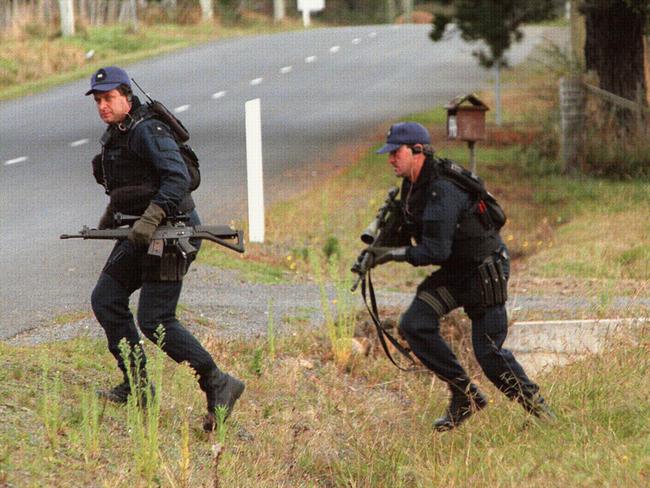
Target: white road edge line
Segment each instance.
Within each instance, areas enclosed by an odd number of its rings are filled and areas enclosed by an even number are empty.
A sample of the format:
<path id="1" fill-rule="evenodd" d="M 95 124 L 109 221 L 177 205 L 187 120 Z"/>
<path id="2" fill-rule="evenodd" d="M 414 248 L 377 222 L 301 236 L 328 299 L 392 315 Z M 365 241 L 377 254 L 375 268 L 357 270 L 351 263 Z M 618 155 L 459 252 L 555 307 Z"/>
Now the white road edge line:
<path id="1" fill-rule="evenodd" d="M 89 139 L 85 138 L 83 139 L 77 140 L 70 143 L 69 146 L 72 147 L 77 147 L 88 143 L 89 141 Z"/>
<path id="2" fill-rule="evenodd" d="M 225 96 L 227 92 L 225 91 L 219 91 L 214 93 L 213 93 L 211 97 L 213 99 L 217 99 L 221 98 Z"/>
<path id="3" fill-rule="evenodd" d="M 281 73 L 279 74 L 286 74 L 292 71 L 292 66 L 285 66 L 281 68 L 279 72 Z"/>
<path id="4" fill-rule="evenodd" d="M 253 78 L 250 82 L 250 85 L 255 86 L 253 85 L 258 85 L 263 82 L 263 77 L 259 77 L 254 79 Z"/>
<path id="5" fill-rule="evenodd" d="M 336 45 L 334 46 L 333 46 L 329 49 L 330 53 L 335 53 L 339 51 L 340 50 L 340 46 Z"/>
<path id="6" fill-rule="evenodd" d="M 4 165 L 11 165 L 23 162 L 28 160 L 28 157 L 24 156 L 20 157 L 8 160 L 4 162 Z"/>
<path id="7" fill-rule="evenodd" d="M 312 63 L 316 61 L 317 60 L 317 56 L 312 55 L 307 57 L 306 56 L 305 61 L 307 63 Z"/>
<path id="8" fill-rule="evenodd" d="M 173 109 L 174 113 L 181 113 L 187 111 L 190 107 L 190 105 L 182 105 L 175 108 Z"/>

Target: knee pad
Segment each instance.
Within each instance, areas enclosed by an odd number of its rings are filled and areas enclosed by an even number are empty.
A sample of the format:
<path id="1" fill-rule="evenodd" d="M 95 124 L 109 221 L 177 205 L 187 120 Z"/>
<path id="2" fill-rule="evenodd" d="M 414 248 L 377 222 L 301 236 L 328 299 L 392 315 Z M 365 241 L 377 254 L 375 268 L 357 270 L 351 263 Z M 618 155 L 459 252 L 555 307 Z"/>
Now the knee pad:
<path id="1" fill-rule="evenodd" d="M 433 311 L 437 318 L 440 318 L 459 306 L 457 302 L 446 287 L 439 287 L 434 290 L 429 290 L 425 289 L 418 291 L 417 298 L 427 305 Z"/>

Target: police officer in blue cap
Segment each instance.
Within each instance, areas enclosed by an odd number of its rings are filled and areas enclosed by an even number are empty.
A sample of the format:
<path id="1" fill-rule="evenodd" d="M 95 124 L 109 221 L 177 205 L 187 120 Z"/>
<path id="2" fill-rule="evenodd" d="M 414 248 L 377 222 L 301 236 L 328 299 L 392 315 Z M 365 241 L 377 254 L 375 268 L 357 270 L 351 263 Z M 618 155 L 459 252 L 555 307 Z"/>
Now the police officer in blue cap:
<path id="1" fill-rule="evenodd" d="M 137 316 L 139 328 L 149 340 L 157 341 L 156 331 L 161 325 L 164 332 L 162 348 L 175 362 L 187 362 L 196 373 L 200 387 L 207 396 L 207 412 L 202 425 L 207 432 L 215 427 L 215 408 L 221 404 L 230 411 L 245 388 L 242 382 L 218 369 L 212 357 L 191 333 L 180 324 L 176 317 L 176 308 L 182 286 L 182 279 L 190 263 L 177 253 L 170 258 L 167 252 L 164 264 L 159 252 L 150 252 L 149 246 L 156 228 L 166 217 L 187 214 L 191 225 L 201 224 L 189 189 L 190 176 L 171 129 L 132 93 L 129 75 L 120 67 L 108 66 L 92 74 L 90 90 L 85 94 L 93 96 L 100 117 L 108 126 L 101 140 L 102 152 L 93 159 L 93 173 L 109 197 L 109 204 L 98 225 L 99 229 L 115 227 L 115 213 L 140 216 L 132 226 L 127 240 L 117 242 L 102 271 L 91 298 L 92 308 L 108 339 L 108 346 L 123 374 L 123 382 L 111 389 L 98 392 L 101 396 L 118 403 L 125 403 L 131 392 L 127 368 L 119 346 L 124 339 L 132 349 L 142 352 L 139 333 L 129 306 L 130 295 L 140 288 Z M 197 240 L 193 244 L 197 249 L 201 242 Z"/>
<path id="2" fill-rule="evenodd" d="M 461 305 L 472 321 L 472 343 L 477 360 L 489 380 L 508 397 L 517 401 L 530 413 L 543 419 L 553 419 L 554 415 L 540 394 L 538 386 L 530 380 L 511 352 L 502 347 L 507 335 L 507 318 L 505 306 L 509 268 L 509 256 L 495 224 L 487 218 L 474 194 L 461 177 L 471 178 L 452 162 L 435 158 L 427 129 L 414 121 L 393 124 L 388 133 L 387 142 L 377 153 L 388 154 L 388 161 L 397 176 L 403 178 L 400 206 L 404 224 L 402 228 L 402 247 L 371 248 L 371 267 L 391 261 L 406 262 L 414 266 L 439 265 L 437 269 L 418 286 L 415 298 L 400 320 L 400 330 L 413 352 L 427 368 L 448 384 L 451 394 L 450 404 L 442 417 L 434 421 L 435 430 L 442 431 L 453 429 L 474 413 L 487 405 L 486 397 L 471 380 L 440 333 L 439 319 Z"/>

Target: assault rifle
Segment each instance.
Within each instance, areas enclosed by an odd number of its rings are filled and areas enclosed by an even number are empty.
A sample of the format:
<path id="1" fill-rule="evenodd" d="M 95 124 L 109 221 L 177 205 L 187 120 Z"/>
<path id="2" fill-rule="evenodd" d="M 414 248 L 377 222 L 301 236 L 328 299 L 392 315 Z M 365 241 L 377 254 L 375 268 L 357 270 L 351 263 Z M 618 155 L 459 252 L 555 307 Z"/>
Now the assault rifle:
<path id="1" fill-rule="evenodd" d="M 161 241 L 165 244 L 171 244 L 175 246 L 184 258 L 194 258 L 198 250 L 188 240 L 193 239 L 206 239 L 240 253 L 244 253 L 243 236 L 243 231 L 234 229 L 227 225 L 205 225 L 189 226 L 185 224 L 187 215 L 165 219 L 163 224 L 158 227 L 152 236 L 152 242 Z M 61 234 L 60 239 L 82 238 L 87 239 L 121 240 L 127 238 L 131 228 L 121 228 L 101 230 L 90 228 L 84 225 L 78 234 Z M 131 223 L 138 219 L 138 216 L 123 215 L 118 213 L 115 217 L 115 221 L 118 226 Z"/>
<path id="2" fill-rule="evenodd" d="M 350 291 L 354 292 L 365 277 L 369 269 L 370 259 L 369 248 L 382 246 L 386 245 L 386 242 L 393 232 L 399 221 L 397 213 L 398 205 L 396 199 L 400 189 L 393 187 L 388 192 L 387 198 L 384 203 L 379 209 L 375 218 L 362 233 L 360 237 L 363 242 L 368 245 L 359 255 L 350 270 L 358 276 Z"/>

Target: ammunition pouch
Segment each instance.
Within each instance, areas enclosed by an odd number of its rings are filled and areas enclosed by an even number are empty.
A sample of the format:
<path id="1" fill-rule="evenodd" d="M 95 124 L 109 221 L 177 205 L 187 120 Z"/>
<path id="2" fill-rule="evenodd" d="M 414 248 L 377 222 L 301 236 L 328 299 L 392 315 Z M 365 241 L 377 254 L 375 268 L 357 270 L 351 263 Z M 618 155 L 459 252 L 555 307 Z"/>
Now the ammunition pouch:
<path id="1" fill-rule="evenodd" d="M 496 305 L 504 304 L 507 300 L 507 278 L 504 271 L 503 264 L 500 258 L 491 256 L 484 260 L 482 264 L 478 266 L 478 272 L 480 284 L 479 288 L 481 296 L 481 305 L 486 308 Z"/>
<path id="2" fill-rule="evenodd" d="M 105 185 L 104 174 L 102 166 L 102 155 L 101 153 L 94 156 L 91 163 L 92 165 L 92 169 L 93 175 L 97 183 L 103 186 Z"/>
<path id="3" fill-rule="evenodd" d="M 146 254 L 143 259 L 142 266 L 142 281 L 163 282 L 181 282 L 188 269 L 189 265 L 188 260 L 185 259 L 174 245 L 166 245 L 161 256 L 157 256 Z"/>

